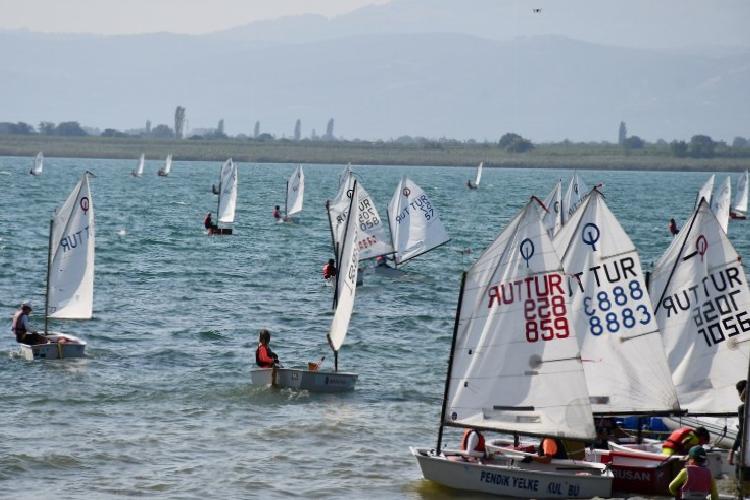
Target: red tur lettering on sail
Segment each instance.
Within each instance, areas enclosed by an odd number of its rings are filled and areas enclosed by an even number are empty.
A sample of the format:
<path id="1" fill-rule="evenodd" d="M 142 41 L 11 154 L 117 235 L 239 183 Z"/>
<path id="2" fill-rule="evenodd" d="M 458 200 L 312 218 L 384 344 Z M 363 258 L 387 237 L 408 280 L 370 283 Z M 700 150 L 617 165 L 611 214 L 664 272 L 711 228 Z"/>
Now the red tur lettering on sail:
<path id="1" fill-rule="evenodd" d="M 540 340 L 545 341 L 568 337 L 570 333 L 567 316 L 566 295 L 562 285 L 563 277 L 560 273 L 551 273 L 516 280 L 512 282 L 491 286 L 488 291 L 488 308 L 507 306 L 516 303 L 524 303 L 525 330 L 527 342 L 532 343 Z"/>

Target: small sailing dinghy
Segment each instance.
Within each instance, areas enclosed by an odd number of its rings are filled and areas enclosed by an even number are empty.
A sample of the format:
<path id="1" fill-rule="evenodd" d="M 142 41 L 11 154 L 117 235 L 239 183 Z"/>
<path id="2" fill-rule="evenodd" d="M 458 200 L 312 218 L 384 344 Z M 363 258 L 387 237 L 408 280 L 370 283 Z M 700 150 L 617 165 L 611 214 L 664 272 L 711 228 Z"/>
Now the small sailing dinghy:
<path id="1" fill-rule="evenodd" d="M 86 343 L 76 336 L 48 330 L 49 319 L 91 319 L 93 311 L 93 292 L 94 270 L 95 234 L 93 199 L 89 183 L 90 173 L 86 172 L 63 204 L 50 221 L 46 293 L 45 298 L 45 319 L 44 334 L 51 343 L 29 346 L 21 343 L 21 355 L 25 360 L 74 358 L 85 356 Z"/>
<path id="2" fill-rule="evenodd" d="M 157 173 L 158 176 L 166 177 L 170 174 L 172 166 L 172 154 L 168 154 L 167 156 L 164 164 Z"/>
<path id="3" fill-rule="evenodd" d="M 536 197 L 532 199 L 462 277 L 436 448 L 410 448 L 425 478 L 453 488 L 521 498 L 583 498 L 611 496 L 613 475 L 603 464 L 572 460 L 551 459 L 551 463 L 523 462 L 524 454 L 516 450 L 498 450 L 488 458 L 466 458 L 467 452 L 443 450 L 443 426 L 483 429 L 519 435 L 545 436 L 592 441 L 596 435 L 576 333 L 568 319 L 570 307 L 565 288 L 565 275 L 537 208 L 541 203 Z"/>
<path id="4" fill-rule="evenodd" d="M 42 152 L 39 152 L 36 156 L 33 163 L 32 167 L 29 172 L 30 175 L 37 176 L 42 175 L 43 171 L 44 156 Z"/>
<path id="5" fill-rule="evenodd" d="M 292 175 L 287 182 L 286 187 L 285 210 L 285 216 L 282 221 L 288 222 L 293 221 L 293 217 L 301 212 L 303 208 L 304 188 L 304 175 L 302 165 L 298 165 Z"/>
<path id="6" fill-rule="evenodd" d="M 712 204 L 712 210 L 723 230 L 727 233 L 729 224 L 731 207 L 731 181 L 729 176 L 727 176 L 718 193 L 713 199 Z"/>
<path id="7" fill-rule="evenodd" d="M 580 204 L 586 192 L 585 184 L 577 171 L 575 171 L 568 185 L 565 196 L 563 200 L 562 216 L 561 220 L 562 224 L 566 224 Z"/>
<path id="8" fill-rule="evenodd" d="M 480 162 L 480 163 L 477 168 L 476 175 L 474 182 L 470 180 L 467 181 L 467 186 L 470 190 L 474 190 L 478 189 L 481 179 L 483 166 L 483 162 Z"/>
<path id="9" fill-rule="evenodd" d="M 701 199 L 704 199 L 711 205 L 714 186 L 715 180 L 715 174 L 712 174 L 706 182 L 702 185 L 697 194 L 694 209 L 696 211 L 700 203 Z"/>
<path id="10" fill-rule="evenodd" d="M 746 219 L 747 215 L 748 201 L 748 191 L 749 187 L 748 180 L 748 169 L 742 174 L 741 174 L 737 183 L 737 190 L 732 208 L 730 212 L 730 217 L 733 219 Z"/>
<path id="11" fill-rule="evenodd" d="M 430 199 L 422 189 L 405 175 L 400 181 L 388 206 L 388 214 L 391 239 L 395 254 L 395 265 L 402 265 L 407 261 L 441 246 L 450 240 L 436 208 Z"/>
<path id="12" fill-rule="evenodd" d="M 229 235 L 233 234 L 233 229 L 231 226 L 234 222 L 237 202 L 238 174 L 238 167 L 230 157 L 223 164 L 219 172 L 219 183 L 216 191 L 218 192 L 217 211 L 217 223 L 215 227 L 212 226 L 208 231 L 208 235 Z"/>
<path id="13" fill-rule="evenodd" d="M 543 201 L 545 209 L 543 212 L 542 218 L 549 237 L 552 238 L 559 232 L 562 227 L 562 202 L 561 198 L 562 192 L 562 180 L 559 180 L 553 189 Z"/>
<path id="14" fill-rule="evenodd" d="M 354 373 L 338 371 L 338 353 L 345 339 L 353 310 L 359 261 L 358 238 L 358 204 L 353 202 L 358 194 L 358 187 L 355 180 L 352 190 L 353 194 L 349 206 L 346 225 L 338 258 L 339 262 L 334 299 L 334 315 L 328 335 L 328 343 L 334 353 L 334 371 L 321 371 L 313 364 L 309 364 L 307 369 L 288 368 L 284 367 L 258 368 L 251 370 L 251 381 L 253 385 L 258 385 L 331 393 L 354 390 L 358 375 Z"/>
<path id="15" fill-rule="evenodd" d="M 139 162 L 137 166 L 130 174 L 134 177 L 142 177 L 144 171 L 145 161 L 145 153 L 140 156 Z"/>

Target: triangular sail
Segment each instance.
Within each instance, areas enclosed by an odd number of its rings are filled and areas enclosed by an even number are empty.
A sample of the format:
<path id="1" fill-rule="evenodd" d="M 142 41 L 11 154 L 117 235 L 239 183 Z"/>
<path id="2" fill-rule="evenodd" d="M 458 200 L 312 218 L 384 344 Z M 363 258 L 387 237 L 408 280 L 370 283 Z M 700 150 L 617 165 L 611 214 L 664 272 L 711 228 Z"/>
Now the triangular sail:
<path id="1" fill-rule="evenodd" d="M 358 236 L 357 245 L 359 249 L 359 259 L 363 260 L 393 253 L 394 251 L 385 222 L 381 217 L 372 198 L 359 182 L 357 182 L 358 202 Z"/>
<path id="2" fill-rule="evenodd" d="M 42 152 L 39 152 L 34 159 L 34 163 L 30 172 L 31 175 L 41 175 L 43 172 L 43 168 L 44 156 Z"/>
<path id="3" fill-rule="evenodd" d="M 704 198 L 710 205 L 712 200 L 712 195 L 714 186 L 715 178 L 715 174 L 712 174 L 709 178 L 701 187 L 696 197 L 696 200 L 694 210 L 697 209 L 702 198 Z"/>
<path id="4" fill-rule="evenodd" d="M 481 180 L 483 167 L 483 162 L 480 162 L 480 163 L 477 168 L 476 177 L 474 184 L 476 188 L 477 187 L 479 186 Z"/>
<path id="5" fill-rule="evenodd" d="M 437 247 L 450 240 L 436 208 L 424 191 L 410 179 L 404 176 L 400 181 L 388 206 L 388 211 L 392 243 L 396 254 L 396 264 L 400 264 Z"/>
<path id="6" fill-rule="evenodd" d="M 450 425 L 491 429 L 508 432 L 587 439 L 591 439 L 596 435 L 575 331 L 568 318 L 568 303 L 563 270 L 535 205 L 540 202 L 533 198 L 465 274 L 456 327 L 444 423 Z"/>
<path id="7" fill-rule="evenodd" d="M 336 293 L 337 293 L 335 311 L 328 337 L 329 344 L 334 351 L 338 351 L 345 339 L 353 310 L 359 262 L 359 252 L 357 242 L 359 238 L 358 231 L 358 225 L 359 214 L 358 203 L 350 203 L 344 235 L 341 245 L 341 250 L 338 257 Z M 358 186 L 355 180 L 353 184 L 353 195 L 358 196 Z"/>
<path id="8" fill-rule="evenodd" d="M 587 191 L 584 182 L 578 173 L 575 171 L 568 185 L 564 200 L 563 201 L 562 223 L 567 224 L 569 220 L 579 206 L 583 198 Z"/>
<path id="9" fill-rule="evenodd" d="M 219 198 L 218 205 L 218 222 L 228 224 L 234 223 L 237 199 L 238 175 L 237 165 L 230 158 L 223 163 L 220 173 Z"/>
<path id="10" fill-rule="evenodd" d="M 737 190 L 732 210 L 735 215 L 746 216 L 748 205 L 748 191 L 749 187 L 748 182 L 748 169 L 739 177 L 737 184 Z"/>
<path id="11" fill-rule="evenodd" d="M 355 180 L 353 174 L 349 172 L 341 179 L 338 191 L 335 197 L 326 203 L 331 227 L 333 250 L 337 254 L 337 245 L 340 246 L 346 225 L 347 217 Z"/>
<path id="12" fill-rule="evenodd" d="M 159 171 L 160 176 L 167 176 L 169 175 L 171 171 L 172 161 L 172 154 L 168 154 L 166 158 L 165 163 Z"/>
<path id="13" fill-rule="evenodd" d="M 728 228 L 730 215 L 731 193 L 731 181 L 728 175 L 722 184 L 719 193 L 714 198 L 712 204 L 712 210 L 725 233 L 728 233 Z"/>
<path id="14" fill-rule="evenodd" d="M 552 238 L 559 231 L 562 226 L 561 199 L 562 188 L 561 186 L 562 182 L 560 179 L 556 184 L 552 191 L 547 196 L 544 200 L 544 205 L 546 209 L 543 213 L 542 218 L 549 237 Z"/>
<path id="15" fill-rule="evenodd" d="M 47 304 L 48 316 L 52 318 L 87 319 L 92 317 L 93 303 L 95 235 L 93 198 L 90 190 L 88 174 L 86 172 L 53 218 L 52 225 L 49 278 Z"/>
<path id="16" fill-rule="evenodd" d="M 352 173 L 351 163 L 348 163 L 344 169 L 342 171 L 339 176 L 339 185 L 343 184 L 352 174 L 353 172 Z"/>
<path id="17" fill-rule="evenodd" d="M 694 213 L 686 227 L 680 231 L 664 254 L 655 264 L 649 289 L 657 322 L 662 333 L 669 364 L 681 407 L 692 415 L 735 414 L 737 406 L 736 381 L 746 378 L 750 348 L 750 292 L 740 257 L 708 206 L 705 200 Z"/>
<path id="18" fill-rule="evenodd" d="M 133 172 L 133 176 L 140 177 L 143 175 L 145 163 L 145 153 L 140 156 L 139 162 L 136 168 Z"/>
<path id="19" fill-rule="evenodd" d="M 295 215 L 301 212 L 303 207 L 304 189 L 304 174 L 301 165 L 298 165 L 294 172 L 287 182 L 286 215 L 288 217 Z"/>
<path id="20" fill-rule="evenodd" d="M 606 204 L 600 192 L 594 189 L 583 201 L 578 210 L 552 241 L 555 249 L 561 258 L 566 275 L 566 289 L 570 297 L 569 319 L 578 339 L 592 408 L 595 413 L 618 413 L 637 412 L 646 413 L 679 411 L 676 391 L 672 381 L 660 333 L 654 317 L 650 298 L 647 292 L 639 256 L 634 245 Z"/>

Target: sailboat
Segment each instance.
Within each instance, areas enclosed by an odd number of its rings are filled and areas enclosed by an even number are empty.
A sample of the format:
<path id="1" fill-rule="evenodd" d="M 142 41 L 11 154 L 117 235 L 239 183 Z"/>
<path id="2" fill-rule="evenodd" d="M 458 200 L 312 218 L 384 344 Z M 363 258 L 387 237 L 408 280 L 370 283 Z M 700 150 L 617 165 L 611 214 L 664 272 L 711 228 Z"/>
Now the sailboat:
<path id="1" fill-rule="evenodd" d="M 229 158 L 223 164 L 219 172 L 218 196 L 217 207 L 217 224 L 215 228 L 209 229 L 209 235 L 232 235 L 233 229 L 230 225 L 234 223 L 236 210 L 238 187 L 238 166 Z"/>
<path id="2" fill-rule="evenodd" d="M 711 204 L 713 212 L 725 233 L 727 233 L 729 224 L 731 205 L 731 181 L 729 176 L 727 176 L 719 191 L 718 195 L 714 196 Z"/>
<path id="3" fill-rule="evenodd" d="M 701 199 L 704 199 L 711 205 L 713 191 L 715 179 L 715 174 L 712 174 L 709 178 L 701 187 L 698 192 L 695 203 L 694 210 L 698 210 L 697 209 L 700 203 Z"/>
<path id="4" fill-rule="evenodd" d="M 568 185 L 565 196 L 563 200 L 562 216 L 561 220 L 562 224 L 566 224 L 580 204 L 586 192 L 585 189 L 585 184 L 577 172 L 575 170 Z"/>
<path id="5" fill-rule="evenodd" d="M 589 441 L 594 439 L 595 430 L 576 333 L 569 322 L 569 310 L 564 272 L 537 209 L 541 202 L 533 197 L 462 277 L 445 386 L 436 448 L 410 448 L 425 478 L 450 487 L 511 497 L 536 498 L 611 496 L 613 477 L 605 465 L 582 461 L 553 459 L 549 464 L 521 462 L 525 455 L 515 450 L 494 453 L 489 460 L 465 460 L 467 452 L 443 450 L 443 426 L 483 429 L 518 435 L 546 436 Z"/>
<path id="6" fill-rule="evenodd" d="M 159 177 L 160 176 L 166 177 L 170 174 L 172 165 L 172 154 L 168 154 L 166 158 L 165 163 L 160 169 L 157 173 Z"/>
<path id="7" fill-rule="evenodd" d="M 265 368 L 256 368 L 251 371 L 251 381 L 253 385 L 258 385 L 305 390 L 313 392 L 341 392 L 353 390 L 358 378 L 356 373 L 338 371 L 339 351 L 345 339 L 353 310 L 359 261 L 358 238 L 358 223 L 359 213 L 358 204 L 354 202 L 358 194 L 358 187 L 355 180 L 352 190 L 353 194 L 349 204 L 347 219 L 340 251 L 337 259 L 339 272 L 337 272 L 334 305 L 334 315 L 327 338 L 334 355 L 334 371 L 322 371 L 312 364 L 308 365 L 308 369 L 301 369 L 281 367 Z"/>
<path id="8" fill-rule="evenodd" d="M 33 166 L 29 172 L 29 174 L 35 176 L 42 175 L 44 158 L 43 153 L 39 152 L 36 156 L 34 160 Z"/>
<path id="9" fill-rule="evenodd" d="M 742 174 L 741 174 L 737 183 L 737 190 L 734 202 L 730 212 L 730 217 L 733 219 L 746 219 L 747 215 L 748 201 L 748 191 L 749 187 L 748 180 L 748 169 Z"/>
<path id="10" fill-rule="evenodd" d="M 542 218 L 549 237 L 552 238 L 559 232 L 562 227 L 562 202 L 561 198 L 562 190 L 562 180 L 559 180 L 553 189 L 543 201 L 545 209 L 543 212 Z"/>
<path id="11" fill-rule="evenodd" d="M 49 339 L 50 343 L 31 346 L 21 344 L 21 354 L 24 359 L 59 359 L 85 356 L 86 343 L 76 336 L 49 331 L 48 327 L 49 319 L 91 319 L 93 311 L 93 292 L 94 268 L 95 233 L 93 200 L 89 182 L 90 173 L 86 172 L 63 204 L 50 221 L 46 291 L 45 296 L 45 314 L 44 335 Z"/>
<path id="12" fill-rule="evenodd" d="M 388 206 L 388 214 L 391 239 L 395 254 L 395 265 L 400 265 L 411 259 L 441 246 L 450 240 L 436 208 L 424 191 L 415 183 L 404 175 L 398 185 Z"/>
<path id="13" fill-rule="evenodd" d="M 478 189 L 481 179 L 483 166 L 483 162 L 480 162 L 480 163 L 477 168 L 475 180 L 472 184 L 472 181 L 470 180 L 467 181 L 467 187 L 472 190 L 474 190 Z"/>
<path id="14" fill-rule="evenodd" d="M 284 221 L 290 221 L 292 217 L 300 213 L 303 209 L 304 187 L 304 174 L 302 169 L 302 165 L 298 165 L 292 175 L 287 182 L 286 187 L 285 210 L 285 214 Z"/>
<path id="15" fill-rule="evenodd" d="M 139 162 L 137 166 L 130 174 L 134 177 L 140 177 L 143 175 L 145 162 L 145 153 L 140 156 Z"/>

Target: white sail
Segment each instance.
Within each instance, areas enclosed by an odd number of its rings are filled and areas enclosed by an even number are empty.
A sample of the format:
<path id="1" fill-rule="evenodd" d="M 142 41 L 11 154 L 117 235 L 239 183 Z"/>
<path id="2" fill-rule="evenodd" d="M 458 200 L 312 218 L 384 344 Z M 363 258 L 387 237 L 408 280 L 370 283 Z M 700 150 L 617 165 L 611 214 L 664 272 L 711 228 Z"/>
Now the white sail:
<path id="1" fill-rule="evenodd" d="M 93 305 L 95 230 L 94 219 L 94 206 L 89 184 L 88 173 L 85 173 L 52 220 L 52 226 L 48 291 L 48 316 L 54 318 L 84 319 L 92 317 Z"/>
<path id="2" fill-rule="evenodd" d="M 474 184 L 477 188 L 479 186 L 481 179 L 483 166 L 483 162 L 480 162 L 480 163 L 477 168 L 476 177 Z"/>
<path id="3" fill-rule="evenodd" d="M 359 253 L 357 241 L 359 237 L 358 230 L 359 209 L 357 203 L 350 203 L 346 225 L 339 255 L 337 260 L 338 266 L 336 289 L 336 302 L 335 311 L 328 337 L 329 344 L 334 351 L 338 351 L 344 341 L 353 310 L 359 261 Z M 353 196 L 358 195 L 358 188 L 356 180 L 353 184 Z"/>
<path id="4" fill-rule="evenodd" d="M 348 163 L 339 176 L 339 185 L 343 184 L 352 174 L 353 172 L 352 173 L 351 163 Z"/>
<path id="5" fill-rule="evenodd" d="M 358 236 L 357 245 L 360 253 L 358 259 L 363 260 L 389 254 L 394 252 L 393 246 L 390 241 L 390 237 L 384 221 L 380 216 L 378 211 L 372 198 L 359 182 L 357 182 L 358 186 L 357 190 L 358 194 Z"/>
<path id="6" fill-rule="evenodd" d="M 341 175 L 344 175 L 340 182 L 339 188 L 337 193 L 333 200 L 329 200 L 326 204 L 328 212 L 332 235 L 332 241 L 334 248 L 334 253 L 337 252 L 336 248 L 340 246 L 346 224 L 351 197 L 353 193 L 353 186 L 355 181 L 353 173 L 349 172 Z"/>
<path id="7" fill-rule="evenodd" d="M 392 243 L 395 251 L 396 264 L 400 264 L 410 259 L 442 245 L 450 239 L 447 234 L 436 208 L 421 188 L 405 176 L 400 181 L 388 206 L 388 211 Z"/>
<path id="8" fill-rule="evenodd" d="M 735 385 L 737 381 L 746 378 L 750 351 L 750 293 L 741 260 L 707 203 L 703 202 L 655 265 L 649 289 L 657 322 L 662 333 L 670 367 L 682 409 L 692 414 L 708 414 L 735 413 L 738 403 Z"/>
<path id="9" fill-rule="evenodd" d="M 303 207 L 304 189 L 304 174 L 301 165 L 298 165 L 294 172 L 287 182 L 286 209 L 286 216 L 289 217 L 297 214 L 301 212 Z"/>
<path id="10" fill-rule="evenodd" d="M 237 200 L 238 174 L 237 166 L 230 158 L 223 163 L 220 173 L 219 195 L 218 210 L 218 222 L 228 224 L 234 223 Z"/>
<path id="11" fill-rule="evenodd" d="M 712 200 L 712 195 L 714 186 L 715 178 L 715 174 L 712 174 L 707 181 L 703 184 L 698 193 L 696 199 L 694 210 L 698 208 L 701 199 L 704 198 L 710 205 Z"/>
<path id="12" fill-rule="evenodd" d="M 661 337 L 644 280 L 639 256 L 634 245 L 606 204 L 600 192 L 594 189 L 583 201 L 580 207 L 552 241 L 566 274 L 566 288 L 570 297 L 569 319 L 578 339 L 592 408 L 595 413 L 642 412 L 666 412 L 679 411 L 679 406 Z"/>
<path id="13" fill-rule="evenodd" d="M 444 424 L 521 433 L 584 439 L 594 438 L 595 430 L 575 331 L 568 317 L 569 306 L 562 267 L 544 227 L 534 197 L 464 275 L 456 327 Z"/>
<path id="14" fill-rule="evenodd" d="M 723 230 L 727 233 L 728 229 L 730 215 L 731 193 L 731 181 L 728 175 L 723 183 L 719 192 L 713 199 L 712 204 L 712 210 Z"/>
<path id="15" fill-rule="evenodd" d="M 32 175 L 41 175 L 43 172 L 43 167 L 44 157 L 42 152 L 39 152 L 34 159 L 34 163 L 30 172 L 28 172 Z"/>
<path id="16" fill-rule="evenodd" d="M 587 192 L 585 184 L 577 172 L 574 172 L 568 185 L 563 204 L 562 223 L 566 225 L 568 221 L 579 206 L 583 197 Z"/>
<path id="17" fill-rule="evenodd" d="M 132 175 L 136 177 L 140 177 L 143 175 L 145 163 L 145 153 L 140 156 L 139 162 L 136 168 L 132 173 Z"/>
<path id="18" fill-rule="evenodd" d="M 161 176 L 167 176 L 169 175 L 171 171 L 172 161 L 172 154 L 168 154 L 166 158 L 165 163 L 159 171 L 158 174 Z"/>
<path id="19" fill-rule="evenodd" d="M 562 226 L 561 199 L 562 188 L 561 186 L 562 180 L 558 181 L 553 189 L 544 200 L 544 205 L 546 209 L 543 213 L 542 218 L 549 237 L 552 238 L 559 231 Z"/>
<path id="20" fill-rule="evenodd" d="M 732 213 L 738 216 L 747 216 L 748 200 L 748 191 L 749 187 L 748 180 L 748 169 L 739 177 L 737 184 L 737 191 L 732 209 Z"/>

